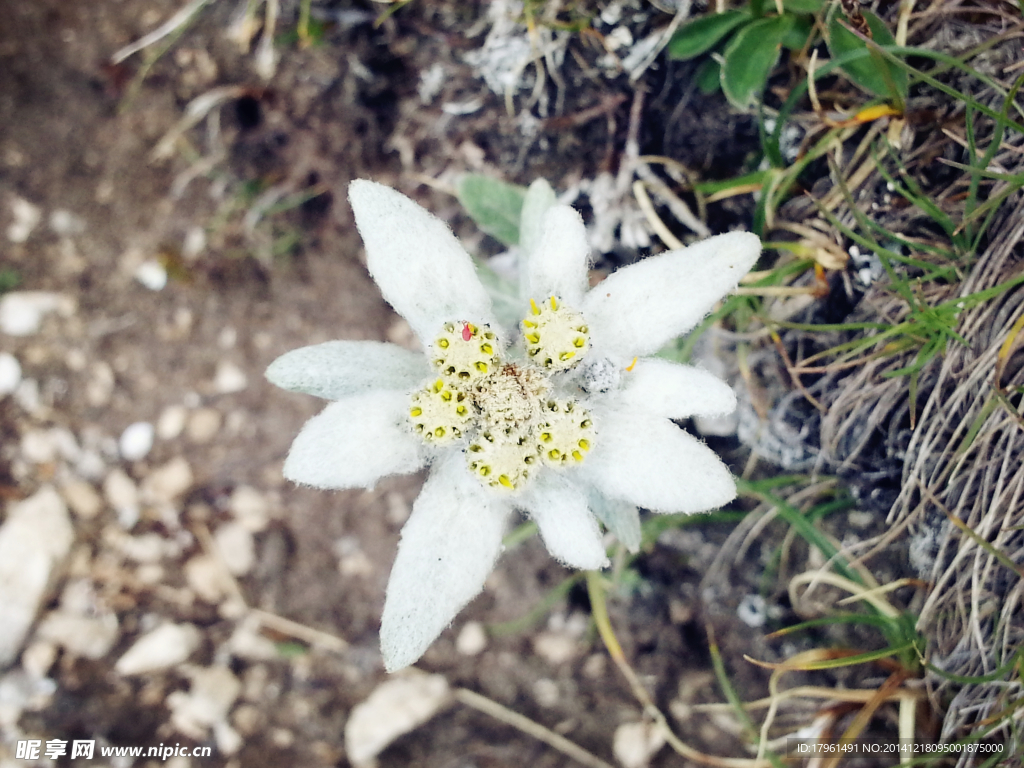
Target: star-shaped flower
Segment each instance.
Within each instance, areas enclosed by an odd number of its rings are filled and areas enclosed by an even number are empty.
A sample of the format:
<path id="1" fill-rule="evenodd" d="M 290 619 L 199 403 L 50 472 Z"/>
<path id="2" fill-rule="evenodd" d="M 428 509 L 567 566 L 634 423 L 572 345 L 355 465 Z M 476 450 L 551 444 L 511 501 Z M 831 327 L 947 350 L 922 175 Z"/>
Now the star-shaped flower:
<path id="1" fill-rule="evenodd" d="M 284 476 L 298 483 L 326 489 L 371 487 L 382 477 L 430 468 L 430 474 L 405 525 L 387 589 L 381 632 L 383 661 L 390 672 L 414 663 L 482 586 L 497 560 L 510 512 L 520 508 L 534 520 L 551 555 L 571 568 L 596 569 L 607 563 L 598 519 L 633 550 L 640 544 L 638 505 L 656 512 L 698 512 L 716 508 L 735 498 L 735 482 L 726 467 L 708 447 L 673 424 L 672 419 L 728 413 L 736 406 L 730 387 L 705 371 L 648 356 L 698 323 L 758 260 L 761 242 L 751 233 L 730 233 L 624 267 L 587 292 L 587 240 L 580 214 L 568 207 L 555 205 L 549 187 L 530 187 L 522 229 L 525 297 L 519 329 L 501 328 L 471 259 L 445 224 L 398 191 L 361 179 L 350 184 L 349 196 L 366 249 L 368 269 L 387 300 L 409 323 L 427 350 L 425 356 L 394 345 L 364 341 L 335 341 L 295 350 L 274 361 L 266 375 L 277 386 L 334 401 L 302 428 L 285 461 Z"/>

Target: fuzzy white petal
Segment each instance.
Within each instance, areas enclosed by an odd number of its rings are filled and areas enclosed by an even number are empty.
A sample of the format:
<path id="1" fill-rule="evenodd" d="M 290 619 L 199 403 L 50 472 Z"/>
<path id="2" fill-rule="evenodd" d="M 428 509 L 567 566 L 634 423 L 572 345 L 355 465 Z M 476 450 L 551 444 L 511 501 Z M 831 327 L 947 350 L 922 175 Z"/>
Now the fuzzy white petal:
<path id="1" fill-rule="evenodd" d="M 642 539 L 642 534 L 638 508 L 634 504 L 616 499 L 609 498 L 589 484 L 587 496 L 590 509 L 597 519 L 632 553 L 638 553 Z"/>
<path id="2" fill-rule="evenodd" d="M 372 391 L 351 396 L 330 404 L 319 414 L 308 421 L 294 441 L 284 464 L 283 473 L 286 478 L 298 483 L 326 489 L 369 488 L 386 475 L 411 473 L 422 467 L 425 461 L 423 443 L 412 433 L 408 423 L 409 396 L 406 392 L 390 391 Z"/>
<path id="3" fill-rule="evenodd" d="M 431 372 L 423 355 L 412 352 L 396 345 L 370 341 L 332 341 L 293 350 L 277 358 L 267 369 L 266 376 L 271 383 L 286 390 L 314 395 L 325 399 L 336 400 L 372 389 L 412 389 Z"/>
<path id="4" fill-rule="evenodd" d="M 529 281 L 529 297 L 540 301 L 553 294 L 574 308 L 580 307 L 587 282 L 587 263 L 589 248 L 584 224 L 579 213 L 568 206 L 554 206 L 545 214 L 541 238 L 535 249 L 529 253 L 528 269 Z"/>
<path id="5" fill-rule="evenodd" d="M 596 432 L 595 446 L 582 465 L 586 477 L 605 495 L 644 507 L 653 511 L 693 513 L 718 508 L 735 498 L 735 482 L 729 471 L 713 451 L 666 419 L 610 409 L 594 409 Z"/>
<path id="6" fill-rule="evenodd" d="M 614 273 L 588 293 L 584 300 L 583 310 L 589 325 L 593 346 L 607 355 L 617 355 L 624 359 L 653 353 L 670 340 L 693 328 L 712 308 L 716 302 L 736 287 L 741 277 L 756 263 L 761 251 L 760 239 L 749 233 L 736 232 L 713 237 L 686 248 L 651 257 Z"/>
<path id="7" fill-rule="evenodd" d="M 548 210 L 556 205 L 556 196 L 549 183 L 543 177 L 532 182 L 524 198 L 520 219 L 520 233 L 519 246 L 522 254 L 530 254 L 535 250 L 540 242 L 543 232 L 544 217 Z"/>
<path id="8" fill-rule="evenodd" d="M 600 569 L 608 563 L 599 527 L 589 509 L 585 493 L 574 483 L 549 471 L 537 478 L 517 501 L 537 524 L 545 544 L 551 555 L 564 564 L 578 569 Z"/>
<path id="9" fill-rule="evenodd" d="M 730 386 L 707 371 L 691 366 L 675 364 L 669 361 L 655 358 L 648 358 L 638 362 L 632 371 L 623 373 L 624 386 L 618 394 L 616 402 L 622 406 L 639 410 L 654 415 L 674 419 L 687 418 L 694 415 L 707 416 L 722 416 L 735 410 L 737 403 L 735 394 Z"/>
<path id="10" fill-rule="evenodd" d="M 501 542 L 511 505 L 509 501 L 484 488 L 468 473 L 462 455 L 454 455 L 435 467 L 414 504 L 412 514 L 403 528 L 397 556 L 390 576 L 381 627 L 381 647 L 386 669 L 393 672 L 414 663 L 467 603 L 480 592 L 501 551 Z"/>
<path id="11" fill-rule="evenodd" d="M 493 324 L 490 299 L 477 276 L 472 261 L 447 225 L 407 197 L 388 187 L 365 180 L 354 180 L 349 187 L 349 199 L 355 214 L 356 225 L 366 247 L 368 269 L 386 299 L 410 324 L 423 343 L 429 345 L 444 322 L 457 321 Z"/>

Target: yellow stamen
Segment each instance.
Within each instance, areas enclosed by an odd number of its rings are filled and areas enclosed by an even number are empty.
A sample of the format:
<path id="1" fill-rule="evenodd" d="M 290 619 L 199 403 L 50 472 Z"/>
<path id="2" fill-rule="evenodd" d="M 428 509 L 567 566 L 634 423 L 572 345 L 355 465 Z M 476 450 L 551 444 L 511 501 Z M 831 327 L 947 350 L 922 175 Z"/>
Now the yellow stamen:
<path id="1" fill-rule="evenodd" d="M 549 301 L 551 306 L 552 310 L 557 310 L 558 308 L 557 301 L 555 297 L 551 296 Z"/>
<path id="2" fill-rule="evenodd" d="M 632 371 L 637 362 L 638 358 L 634 357 L 630 365 L 625 369 L 627 372 Z"/>
<path id="3" fill-rule="evenodd" d="M 530 300 L 531 310 L 534 315 L 540 315 L 541 311 L 532 297 Z"/>
<path id="4" fill-rule="evenodd" d="M 514 487 L 511 481 L 508 476 L 503 474 L 498 479 L 500 484 L 505 487 L 509 489 L 513 489 Z"/>

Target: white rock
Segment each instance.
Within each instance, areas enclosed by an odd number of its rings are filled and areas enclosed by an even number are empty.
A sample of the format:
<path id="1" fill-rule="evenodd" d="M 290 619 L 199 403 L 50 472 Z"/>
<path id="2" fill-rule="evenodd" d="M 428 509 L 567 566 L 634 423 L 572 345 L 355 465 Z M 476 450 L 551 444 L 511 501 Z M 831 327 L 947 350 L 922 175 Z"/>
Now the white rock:
<path id="1" fill-rule="evenodd" d="M 112 544 L 128 559 L 134 562 L 142 564 L 150 564 L 159 562 L 162 558 L 176 552 L 178 548 L 158 533 L 148 533 L 137 536 L 127 535 L 120 531 L 114 530 L 109 538 L 105 537 Z"/>
<path id="2" fill-rule="evenodd" d="M 187 560 L 183 568 L 183 573 L 187 584 L 198 597 L 205 602 L 215 604 L 219 602 L 226 592 L 220 566 L 211 558 L 205 555 L 197 555 Z"/>
<path id="3" fill-rule="evenodd" d="M 137 281 L 147 288 L 153 291 L 160 291 L 165 287 L 168 281 L 168 275 L 166 269 L 163 264 L 156 260 L 151 259 L 145 261 L 138 265 L 134 272 L 134 276 Z"/>
<path id="4" fill-rule="evenodd" d="M 616 728 L 613 740 L 613 753 L 623 768 L 644 768 L 649 764 L 650 760 L 665 744 L 665 739 L 659 728 L 653 723 L 636 722 L 622 724 Z"/>
<path id="5" fill-rule="evenodd" d="M 36 678 L 41 678 L 46 676 L 56 660 L 58 649 L 54 644 L 45 640 L 36 639 L 22 652 L 21 659 L 22 668 L 30 675 Z"/>
<path id="6" fill-rule="evenodd" d="M 138 461 L 148 455 L 153 445 L 155 432 L 153 425 L 147 422 L 135 422 L 127 427 L 122 433 L 118 444 L 121 457 L 128 461 Z"/>
<path id="7" fill-rule="evenodd" d="M 139 514 L 139 493 L 134 481 L 120 468 L 114 468 L 107 475 L 103 483 L 103 492 L 108 502 L 118 515 L 121 520 L 129 520 L 133 517 L 137 518 Z"/>
<path id="8" fill-rule="evenodd" d="M 61 487 L 60 491 L 66 503 L 77 516 L 83 519 L 91 519 L 96 517 L 103 508 L 103 500 L 90 483 L 76 479 L 70 481 Z"/>
<path id="9" fill-rule="evenodd" d="M 255 533 L 265 530 L 270 520 L 270 505 L 264 495 L 254 488 L 244 485 L 235 488 L 230 498 L 229 505 L 230 512 L 240 524 L 250 531 Z"/>
<path id="10" fill-rule="evenodd" d="M 581 650 L 581 646 L 578 641 L 564 633 L 545 631 L 535 636 L 533 643 L 534 651 L 552 665 L 558 665 L 573 659 Z"/>
<path id="11" fill-rule="evenodd" d="M 190 442 L 198 444 L 204 444 L 210 442 L 217 434 L 221 428 L 222 418 L 219 412 L 212 408 L 201 408 L 196 410 L 189 416 L 186 428 L 186 434 Z"/>
<path id="12" fill-rule="evenodd" d="M 450 691 L 445 678 L 440 675 L 427 675 L 416 670 L 402 676 L 391 678 L 377 687 L 365 701 L 354 707 L 345 726 L 345 748 L 348 759 L 355 766 L 365 765 L 398 737 L 411 731 L 429 720 L 450 701 Z"/>
<path id="13" fill-rule="evenodd" d="M 74 310 L 74 303 L 70 298 L 58 293 L 35 291 L 24 291 L 22 292 L 9 292 L 0 297 L 0 332 L 15 336 L 27 336 L 37 332 L 45 315 L 54 312 L 69 316 Z"/>
<path id="14" fill-rule="evenodd" d="M 220 361 L 217 366 L 214 381 L 214 387 L 217 393 L 222 394 L 227 394 L 242 391 L 247 387 L 248 383 L 246 374 L 236 365 L 228 361 Z"/>
<path id="15" fill-rule="evenodd" d="M 47 706 L 56 690 L 56 684 L 52 679 L 33 675 L 22 669 L 16 669 L 0 677 L 0 729 L 8 733 L 17 732 L 16 725 L 24 710 L 37 711 Z M 13 763 L 13 761 L 6 761 L 0 765 L 6 768 L 10 765 L 24 765 L 24 763 Z"/>
<path id="16" fill-rule="evenodd" d="M 106 655 L 115 644 L 119 636 L 119 627 L 116 615 L 110 612 L 103 613 L 97 616 L 76 615 L 62 610 L 52 612 L 45 617 L 37 629 L 38 636 L 62 647 L 75 655 L 91 659 L 99 659 Z"/>
<path id="17" fill-rule="evenodd" d="M 67 508 L 58 493 L 51 487 L 45 487 L 31 497 L 10 506 L 7 518 L 0 528 L 0 669 L 15 658 L 59 568 L 66 558 L 75 537 Z"/>
<path id="18" fill-rule="evenodd" d="M 172 405 L 163 409 L 158 419 L 156 429 L 156 433 L 159 438 L 166 441 L 175 439 L 181 434 L 184 429 L 189 411 L 184 406 L 178 405 Z"/>
<path id="19" fill-rule="evenodd" d="M 13 221 L 6 230 L 7 237 L 13 243 L 24 243 L 42 219 L 42 212 L 39 207 L 20 197 L 13 197 L 10 205 Z"/>
<path id="20" fill-rule="evenodd" d="M 190 692 L 176 691 L 167 696 L 167 704 L 171 712 L 171 723 L 179 732 L 196 740 L 202 740 L 206 737 L 208 729 L 218 723 L 226 721 L 227 716 L 241 690 L 241 683 L 227 667 L 219 666 L 192 670 L 188 674 L 191 679 Z"/>
<path id="21" fill-rule="evenodd" d="M 86 384 L 85 391 L 86 399 L 89 405 L 95 408 L 103 407 L 109 402 L 113 393 L 116 381 L 113 369 L 109 364 L 103 361 L 97 361 L 91 366 L 89 378 Z"/>
<path id="22" fill-rule="evenodd" d="M 44 464 L 54 462 L 58 455 L 57 445 L 53 441 L 49 430 L 40 429 L 26 431 L 22 436 L 20 449 L 21 457 L 32 464 Z"/>
<path id="23" fill-rule="evenodd" d="M 748 594 L 742 599 L 737 607 L 737 615 L 740 620 L 748 626 L 756 629 L 764 626 L 767 620 L 767 606 L 766 602 L 762 596 L 754 594 Z"/>
<path id="24" fill-rule="evenodd" d="M 543 707 L 548 708 L 556 706 L 561 698 L 561 694 L 557 683 L 549 678 L 540 678 L 533 683 L 532 690 L 534 698 L 539 705 Z"/>
<path id="25" fill-rule="evenodd" d="M 480 654 L 486 647 L 488 643 L 488 639 L 486 631 L 484 627 L 480 622 L 474 621 L 468 621 L 459 633 L 456 640 L 456 649 L 460 654 L 468 656 L 475 656 Z"/>
<path id="26" fill-rule="evenodd" d="M 261 633 L 259 623 L 256 617 L 251 616 L 239 622 L 228 643 L 228 648 L 233 656 L 250 661 L 267 661 L 280 659 L 280 655 L 274 642 Z"/>
<path id="27" fill-rule="evenodd" d="M 213 535 L 219 553 L 228 570 L 235 576 L 242 576 L 249 572 L 255 563 L 255 547 L 252 534 L 238 522 L 229 522 L 220 526 Z"/>
<path id="28" fill-rule="evenodd" d="M 21 382 L 22 372 L 21 367 L 17 359 L 12 354 L 5 352 L 0 352 L 0 398 L 15 392 Z"/>
<path id="29" fill-rule="evenodd" d="M 60 236 L 67 237 L 80 234 L 85 231 L 86 227 L 85 221 L 79 216 L 65 209 L 57 209 L 51 212 L 49 219 L 49 226 L 54 233 Z"/>
<path id="30" fill-rule="evenodd" d="M 142 482 L 142 496 L 144 500 L 152 502 L 173 502 L 190 488 L 193 482 L 193 473 L 187 461 L 182 457 L 177 457 L 152 472 Z"/>
<path id="31" fill-rule="evenodd" d="M 39 385 L 37 380 L 30 378 L 22 380 L 13 395 L 15 400 L 22 409 L 29 414 L 36 415 L 42 411 L 42 402 L 39 390 Z"/>
<path id="32" fill-rule="evenodd" d="M 217 745 L 218 754 L 229 756 L 233 755 L 239 751 L 243 744 L 243 738 L 234 728 L 225 721 L 220 721 L 214 724 L 213 729 L 214 738 Z"/>
<path id="33" fill-rule="evenodd" d="M 164 624 L 139 638 L 115 664 L 115 670 L 122 675 L 137 675 L 159 670 L 179 664 L 185 661 L 198 645 L 200 640 L 200 632 L 192 624 Z"/>

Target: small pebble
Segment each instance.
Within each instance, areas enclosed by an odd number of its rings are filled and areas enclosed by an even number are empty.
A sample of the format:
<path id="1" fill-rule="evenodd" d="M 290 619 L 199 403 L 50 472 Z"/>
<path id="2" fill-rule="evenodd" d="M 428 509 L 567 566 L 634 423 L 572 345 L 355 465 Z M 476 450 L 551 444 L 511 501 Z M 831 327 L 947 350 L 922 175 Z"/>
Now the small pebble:
<path id="1" fill-rule="evenodd" d="M 120 468 L 115 468 L 108 473 L 103 483 L 103 492 L 108 502 L 120 516 L 127 511 L 132 511 L 138 516 L 139 493 L 134 481 Z"/>
<path id="2" fill-rule="evenodd" d="M 218 604 L 229 591 L 230 587 L 220 565 L 211 557 L 204 555 L 196 555 L 187 561 L 184 566 L 184 574 L 186 582 L 201 600 L 211 604 Z"/>
<path id="3" fill-rule="evenodd" d="M 651 758 L 665 745 L 665 737 L 655 723 L 643 722 L 624 723 L 617 727 L 613 739 L 613 753 L 620 764 L 625 768 L 644 768 L 649 765 Z"/>
<path id="4" fill-rule="evenodd" d="M 21 367 L 17 359 L 12 354 L 5 352 L 0 352 L 0 398 L 15 392 L 21 382 L 22 374 Z"/>
<path id="5" fill-rule="evenodd" d="M 228 522 L 217 528 L 214 537 L 218 551 L 225 565 L 234 576 L 243 576 L 249 572 L 255 563 L 255 547 L 252 534 L 243 526 L 236 522 Z"/>
<path id="6" fill-rule="evenodd" d="M 112 613 L 104 613 L 98 616 L 82 616 L 60 611 L 53 611 L 44 618 L 37 630 L 39 637 L 59 645 L 75 655 L 90 659 L 99 659 L 107 654 L 119 639 L 119 625 L 116 615 Z"/>
<path id="7" fill-rule="evenodd" d="M 142 497 L 148 501 L 157 502 L 172 502 L 191 488 L 193 481 L 193 475 L 190 465 L 183 457 L 178 457 L 151 472 L 142 482 Z"/>
<path id="8" fill-rule="evenodd" d="M 49 219 L 49 225 L 51 230 L 56 234 L 60 236 L 67 237 L 80 234 L 86 230 L 86 223 L 82 218 L 71 212 L 65 209 L 57 209 L 51 212 Z"/>
<path id="9" fill-rule="evenodd" d="M 108 404 L 113 393 L 116 381 L 114 372 L 111 366 L 103 361 L 97 361 L 91 367 L 89 377 L 85 389 L 86 400 L 91 407 L 100 408 Z"/>
<path id="10" fill-rule="evenodd" d="M 156 260 L 151 259 L 145 261 L 138 265 L 134 272 L 135 279 L 145 287 L 153 291 L 161 291 L 166 285 L 168 281 L 168 277 L 166 269 L 163 264 Z"/>
<path id="11" fill-rule="evenodd" d="M 41 678 L 46 676 L 56 659 L 57 649 L 53 643 L 42 640 L 35 640 L 22 652 L 21 663 L 24 670 L 34 677 Z"/>
<path id="12" fill-rule="evenodd" d="M 171 405 L 163 409 L 158 419 L 156 429 L 156 434 L 161 440 L 168 441 L 177 438 L 184 430 L 189 411 L 184 406 L 178 405 Z"/>
<path id="13" fill-rule="evenodd" d="M 228 394 L 238 392 L 244 390 L 248 384 L 247 376 L 239 367 L 232 363 L 227 361 L 221 361 L 217 367 L 214 382 L 214 387 L 217 393 L 222 394 Z"/>
<path id="14" fill-rule="evenodd" d="M 34 334 L 39 330 L 44 316 L 55 311 L 66 316 L 72 314 L 74 307 L 73 301 L 67 297 L 57 293 L 37 291 L 24 291 L 22 292 L 9 292 L 0 297 L 0 332 L 13 336 L 26 336 Z"/>
<path id="15" fill-rule="evenodd" d="M 196 669 L 189 672 L 191 683 L 189 692 L 175 691 L 168 696 L 166 702 L 171 712 L 171 723 L 177 731 L 198 741 L 205 740 L 209 728 L 221 722 L 225 722 L 229 712 L 241 690 L 241 684 L 237 677 L 226 667 L 222 666 Z"/>
<path id="16" fill-rule="evenodd" d="M 137 675 L 170 667 L 185 662 L 199 644 L 200 632 L 192 624 L 165 624 L 140 637 L 115 664 L 115 670 L 122 675 Z"/>
<path id="17" fill-rule="evenodd" d="M 476 621 L 468 621 L 459 633 L 456 640 L 456 650 L 461 654 L 467 656 L 475 656 L 480 654 L 486 647 L 488 643 L 488 639 L 486 631 L 481 623 Z"/>
<path id="18" fill-rule="evenodd" d="M 763 597 L 759 595 L 749 594 L 743 598 L 737 608 L 737 617 L 745 624 L 753 628 L 759 628 L 764 626 L 767 620 L 767 607 L 766 602 Z"/>
<path id="19" fill-rule="evenodd" d="M 201 408 L 190 414 L 186 427 L 186 434 L 190 442 L 198 444 L 205 444 L 211 441 L 218 433 L 222 424 L 222 418 L 218 410 L 210 408 Z"/>
<path id="20" fill-rule="evenodd" d="M 90 483 L 75 478 L 61 487 L 61 493 L 66 503 L 77 516 L 83 519 L 94 519 L 103 508 L 103 500 Z"/>
<path id="21" fill-rule="evenodd" d="M 556 682 L 547 678 L 540 678 L 533 684 L 532 691 L 534 698 L 539 705 L 543 707 L 552 707 L 559 703 L 560 696 L 560 692 Z"/>
<path id="22" fill-rule="evenodd" d="M 7 228 L 6 233 L 9 240 L 13 243 L 24 243 L 42 219 L 42 212 L 39 207 L 20 197 L 14 197 L 11 201 L 10 207 L 12 216 L 14 220 Z"/>
<path id="23" fill-rule="evenodd" d="M 152 448 L 154 440 L 154 426 L 147 422 L 135 422 L 125 429 L 119 440 L 119 451 L 122 458 L 127 461 L 138 461 L 145 457 Z"/>
<path id="24" fill-rule="evenodd" d="M 270 520 L 270 506 L 264 495 L 254 488 L 244 485 L 239 485 L 233 492 L 230 498 L 229 505 L 230 512 L 241 525 L 251 532 L 256 533 L 265 530 Z"/>
<path id="25" fill-rule="evenodd" d="M 345 749 L 348 760 L 355 766 L 367 765 L 386 747 L 400 736 L 413 730 L 429 720 L 450 701 L 451 696 L 448 684 L 443 676 L 415 672 L 390 678 L 378 686 L 367 699 L 353 708 L 344 729 Z"/>

